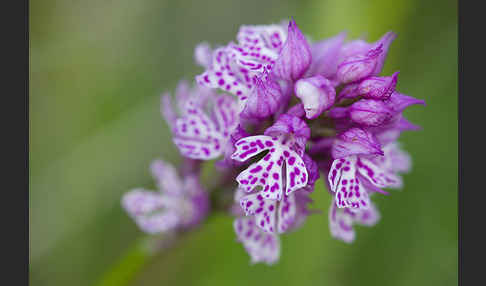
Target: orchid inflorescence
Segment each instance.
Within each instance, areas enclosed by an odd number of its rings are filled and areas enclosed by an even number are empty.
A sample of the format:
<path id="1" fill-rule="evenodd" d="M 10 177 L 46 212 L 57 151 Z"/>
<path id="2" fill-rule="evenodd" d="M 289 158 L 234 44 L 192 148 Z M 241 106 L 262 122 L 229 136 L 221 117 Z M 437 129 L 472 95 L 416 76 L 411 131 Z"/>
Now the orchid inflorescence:
<path id="1" fill-rule="evenodd" d="M 184 159 L 179 171 L 162 160 L 155 160 L 150 168 L 160 192 L 135 189 L 124 195 L 121 203 L 140 228 L 147 233 L 176 232 L 189 229 L 201 223 L 218 206 L 235 217 L 233 225 L 237 240 L 242 243 L 253 263 L 262 262 L 273 265 L 280 257 L 280 235 L 298 229 L 313 211 L 308 208 L 315 183 L 322 174 L 332 199 L 328 217 L 330 233 L 335 238 L 351 244 L 355 238 L 354 224 L 369 226 L 376 224 L 380 216 L 371 199 L 376 193 L 388 195 L 383 188 L 400 189 L 403 184 L 400 174 L 408 172 L 411 166 L 410 156 L 396 142 L 402 131 L 420 129 L 402 116 L 404 109 L 413 104 L 425 104 L 424 101 L 399 93 L 396 89 L 398 71 L 389 76 L 380 76 L 390 45 L 397 35 L 389 31 L 377 41 L 369 43 L 361 39 L 345 42 L 346 33 L 318 42 L 307 41 L 293 19 L 289 23 L 255 26 L 240 26 L 236 41 L 213 49 L 206 43 L 197 44 L 194 56 L 196 63 L 204 68 L 204 72 L 196 76 L 194 87 L 185 81 L 180 81 L 175 93 L 175 100 L 167 93 L 162 96 L 161 112 L 171 130 L 173 141 Z M 200 182 L 201 162 L 215 159 L 220 181 L 211 192 L 211 198 Z M 228 204 L 214 202 L 213 197 L 227 198 L 229 193 L 232 198 Z"/>

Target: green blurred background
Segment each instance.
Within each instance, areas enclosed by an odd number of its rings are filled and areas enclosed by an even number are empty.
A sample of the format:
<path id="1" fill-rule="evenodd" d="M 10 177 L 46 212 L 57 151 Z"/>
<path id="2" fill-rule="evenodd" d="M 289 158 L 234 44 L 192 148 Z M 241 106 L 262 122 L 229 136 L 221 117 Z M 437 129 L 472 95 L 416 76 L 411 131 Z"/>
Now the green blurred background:
<path id="1" fill-rule="evenodd" d="M 128 0 L 104 1 L 31 0 L 30 7 L 30 278 L 32 285 L 332 285 L 457 285 L 457 276 L 457 1 L 350 1 L 215 0 L 201 1 Z M 174 163 L 181 159 L 168 136 L 168 127 L 159 115 L 159 96 L 162 91 L 173 90 L 179 78 L 191 79 L 202 70 L 193 63 L 193 47 L 202 40 L 221 45 L 234 39 L 241 24 L 269 24 L 294 16 L 301 29 L 314 40 L 332 36 L 345 29 L 351 38 L 366 35 L 373 42 L 388 30 L 397 31 L 398 37 L 391 47 L 384 73 L 400 70 L 399 91 L 427 101 L 427 107 L 411 107 L 405 114 L 411 121 L 423 126 L 423 131 L 403 134 L 401 141 L 413 157 L 413 171 L 405 177 L 405 189 L 377 201 L 383 218 L 375 228 L 357 227 L 357 241 L 352 246 L 332 239 L 328 230 L 327 211 L 331 200 L 320 180 L 313 197 L 314 207 L 322 210 L 323 214 L 311 216 L 299 231 L 283 236 L 281 261 L 274 266 L 251 265 L 243 247 L 235 241 L 231 217 L 222 215 L 213 216 L 202 226 L 168 250 L 149 257 L 144 247 L 146 238 L 120 208 L 120 196 L 133 187 L 154 185 L 147 168 L 153 158 L 163 158 Z"/>

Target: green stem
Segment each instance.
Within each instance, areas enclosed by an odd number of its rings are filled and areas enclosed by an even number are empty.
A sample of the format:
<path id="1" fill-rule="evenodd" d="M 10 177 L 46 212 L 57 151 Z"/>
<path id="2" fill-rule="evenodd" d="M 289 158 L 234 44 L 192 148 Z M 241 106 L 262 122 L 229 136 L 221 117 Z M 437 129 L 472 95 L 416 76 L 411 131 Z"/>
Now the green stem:
<path id="1" fill-rule="evenodd" d="M 126 252 L 122 257 L 101 279 L 97 285 L 102 286 L 121 286 L 126 285 L 133 280 L 140 271 L 150 260 L 155 254 L 154 250 L 149 245 L 152 237 L 143 237 L 135 242 L 135 244 L 129 249 Z"/>

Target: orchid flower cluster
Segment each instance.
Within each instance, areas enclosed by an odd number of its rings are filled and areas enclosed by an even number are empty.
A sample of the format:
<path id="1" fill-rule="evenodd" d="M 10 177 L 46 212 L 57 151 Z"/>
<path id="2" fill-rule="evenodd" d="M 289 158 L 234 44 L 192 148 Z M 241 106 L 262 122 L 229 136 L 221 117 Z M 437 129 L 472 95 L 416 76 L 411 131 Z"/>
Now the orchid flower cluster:
<path id="1" fill-rule="evenodd" d="M 121 203 L 143 232 L 155 233 L 190 229 L 202 222 L 210 211 L 216 209 L 212 198 L 231 198 L 223 209 L 234 216 L 233 226 L 237 238 L 251 257 L 251 262 L 272 264 L 280 259 L 280 236 L 299 228 L 314 211 L 309 208 L 315 183 L 322 175 L 332 199 L 328 214 L 330 235 L 349 244 L 355 240 L 354 225 L 374 226 L 381 216 L 370 198 L 379 194 L 388 195 L 384 188 L 401 189 L 403 184 L 401 174 L 408 172 L 411 166 L 411 158 L 396 142 L 402 131 L 420 129 L 401 114 L 408 106 L 416 104 L 425 105 L 424 101 L 399 93 L 396 89 L 398 72 L 388 75 L 380 75 L 390 46 L 396 36 L 393 32 L 388 32 L 378 40 L 370 43 L 361 39 L 345 42 L 346 33 L 318 42 L 312 42 L 306 38 L 293 19 L 289 23 L 255 26 L 241 26 L 234 42 L 212 48 L 206 43 L 197 44 L 194 56 L 196 63 L 205 70 L 195 77 L 194 86 L 182 80 L 176 89 L 175 100 L 167 93 L 162 96 L 161 113 L 170 127 L 175 145 L 185 159 L 179 170 L 160 160 L 155 160 L 150 169 L 157 182 L 158 193 L 137 188 L 124 195 Z M 211 198 L 200 182 L 201 162 L 214 160 L 220 182 L 216 196 L 211 189 Z"/>

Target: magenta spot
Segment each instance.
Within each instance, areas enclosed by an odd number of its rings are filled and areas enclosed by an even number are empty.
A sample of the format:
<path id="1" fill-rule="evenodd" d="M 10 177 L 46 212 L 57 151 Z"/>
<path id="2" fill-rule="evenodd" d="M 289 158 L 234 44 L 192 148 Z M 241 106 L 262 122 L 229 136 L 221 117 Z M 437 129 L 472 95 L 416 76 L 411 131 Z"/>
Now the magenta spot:
<path id="1" fill-rule="evenodd" d="M 254 168 L 255 169 L 250 170 L 250 173 L 256 173 L 260 171 L 261 169 L 262 171 L 262 167 L 259 165 Z"/>
<path id="2" fill-rule="evenodd" d="M 267 147 L 270 147 L 274 145 L 273 142 L 269 141 L 266 141 L 265 144 Z"/>
<path id="3" fill-rule="evenodd" d="M 269 162 L 271 163 L 267 166 L 266 171 L 270 171 L 274 163 L 275 162 Z"/>
<path id="4" fill-rule="evenodd" d="M 291 188 L 295 186 L 295 175 L 294 173 L 290 173 L 290 186 Z"/>
<path id="5" fill-rule="evenodd" d="M 276 180 L 280 179 L 279 178 L 279 174 L 277 173 L 273 173 L 272 177 Z"/>
<path id="6" fill-rule="evenodd" d="M 257 151 L 257 149 L 255 148 L 253 148 L 241 154 L 239 157 L 243 159 L 244 158 L 250 154 L 251 154 Z"/>
<path id="7" fill-rule="evenodd" d="M 260 140 L 257 140 L 256 143 L 257 144 L 259 148 L 263 149 L 264 147 L 264 146 Z"/>
<path id="8" fill-rule="evenodd" d="M 288 151 L 284 151 L 283 153 L 285 157 L 289 157 L 290 155 L 290 153 Z"/>
<path id="9" fill-rule="evenodd" d="M 298 168 L 294 168 L 294 171 L 296 175 L 299 175 L 300 174 L 300 170 Z"/>
<path id="10" fill-rule="evenodd" d="M 290 157 L 288 161 L 289 166 L 290 165 L 293 165 L 294 164 L 296 160 L 295 157 Z"/>

